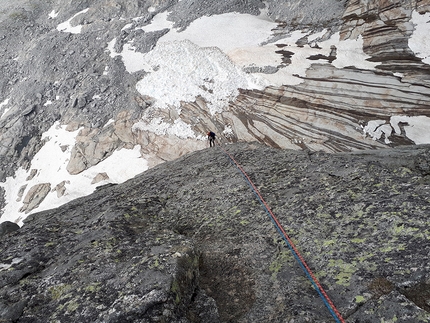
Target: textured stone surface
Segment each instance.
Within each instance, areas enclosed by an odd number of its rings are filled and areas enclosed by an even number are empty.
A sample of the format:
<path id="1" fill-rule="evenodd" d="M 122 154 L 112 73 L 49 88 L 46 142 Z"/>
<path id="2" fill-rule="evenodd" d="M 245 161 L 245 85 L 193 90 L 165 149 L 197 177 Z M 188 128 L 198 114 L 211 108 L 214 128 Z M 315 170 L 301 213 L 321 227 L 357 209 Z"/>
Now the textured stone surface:
<path id="1" fill-rule="evenodd" d="M 57 209 L 30 215 L 21 229 L 0 240 L 0 279 L 3 319 L 7 322 L 45 322 L 51 320 L 105 322 L 242 322 L 331 322 L 332 318 L 280 237 L 242 176 L 218 147 L 186 155 L 175 161 L 160 165 L 122 184 L 103 186 L 90 196 L 73 201 Z M 428 164 L 430 151 L 428 146 L 333 154 L 306 151 L 280 150 L 254 143 L 224 146 L 245 169 L 344 317 L 347 322 L 425 322 L 430 320 L 428 287 L 430 274 L 428 210 L 430 198 Z"/>
<path id="2" fill-rule="evenodd" d="M 19 227 L 18 225 L 14 223 L 9 221 L 5 221 L 5 222 L 0 223 L 0 237 L 4 236 L 9 233 L 15 231 L 19 229 Z"/>

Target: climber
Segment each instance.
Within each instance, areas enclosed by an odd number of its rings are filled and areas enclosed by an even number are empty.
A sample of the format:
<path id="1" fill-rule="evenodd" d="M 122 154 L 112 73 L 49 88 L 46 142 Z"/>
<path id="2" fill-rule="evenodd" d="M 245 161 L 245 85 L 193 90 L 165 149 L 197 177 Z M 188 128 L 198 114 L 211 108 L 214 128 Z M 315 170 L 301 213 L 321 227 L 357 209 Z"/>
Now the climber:
<path id="1" fill-rule="evenodd" d="M 210 147 L 215 146 L 215 136 L 216 136 L 214 132 L 210 131 L 207 134 L 210 146 Z"/>

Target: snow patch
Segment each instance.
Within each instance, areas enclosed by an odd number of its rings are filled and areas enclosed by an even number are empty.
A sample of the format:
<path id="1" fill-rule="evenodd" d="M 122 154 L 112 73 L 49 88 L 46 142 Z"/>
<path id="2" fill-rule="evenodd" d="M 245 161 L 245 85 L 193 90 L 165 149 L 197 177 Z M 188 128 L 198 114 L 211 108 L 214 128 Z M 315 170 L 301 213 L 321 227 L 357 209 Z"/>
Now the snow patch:
<path id="1" fill-rule="evenodd" d="M 226 125 L 222 133 L 223 133 L 223 135 L 227 138 L 229 138 L 234 136 L 234 132 L 231 126 L 230 125 Z"/>
<path id="2" fill-rule="evenodd" d="M 415 27 L 414 31 L 408 41 L 409 48 L 414 52 L 416 56 L 422 58 L 423 63 L 430 64 L 430 35 L 429 31 L 430 27 L 430 11 L 422 15 L 416 11 L 413 11 L 411 20 Z"/>
<path id="3" fill-rule="evenodd" d="M 400 122 L 404 124 L 402 126 L 405 132 L 406 137 L 413 141 L 416 144 L 430 144 L 430 132 L 427 130 L 430 129 L 430 117 L 424 116 L 391 116 L 389 124 L 384 120 L 375 120 L 369 121 L 367 125 L 363 129 L 363 133 L 369 136 L 375 140 L 379 140 L 384 135 L 386 145 L 392 142 L 388 139 L 394 132 L 399 135 L 401 134 Z"/>
<path id="4" fill-rule="evenodd" d="M 110 182 L 121 183 L 148 169 L 147 161 L 141 158 L 140 151 L 140 146 L 136 146 L 132 149 L 123 149 L 116 151 L 107 159 L 77 175 L 70 175 L 66 169 L 75 140 L 80 130 L 72 132 L 66 131 L 66 126 L 60 126 L 57 121 L 41 138 L 48 140 L 32 160 L 30 170 L 18 169 L 13 177 L 8 177 L 4 183 L 0 183 L 0 187 L 4 187 L 6 204 L 0 222 L 9 221 L 22 225 L 25 218 L 32 213 L 57 207 L 77 198 L 90 194 L 95 190 L 96 185 L 90 184 L 95 176 L 100 173 L 106 172 L 110 180 L 97 183 L 97 186 Z M 56 191 L 51 191 L 42 202 L 38 208 L 27 214 L 19 213 L 23 199 L 32 186 L 43 183 L 50 183 L 52 188 L 65 181 L 66 194 L 58 198 Z M 28 179 L 31 169 L 37 169 L 37 174 L 33 178 Z M 22 198 L 18 198 L 19 192 L 23 185 L 27 185 L 23 193 Z"/>
<path id="5" fill-rule="evenodd" d="M 373 140 L 377 140 L 381 139 L 382 135 L 384 135 L 386 145 L 392 142 L 387 138 L 391 135 L 393 130 L 389 124 L 388 123 L 387 125 L 385 120 L 373 120 L 368 122 L 368 124 L 364 127 L 363 131 L 365 135 L 369 135 Z"/>
<path id="6" fill-rule="evenodd" d="M 398 123 L 406 123 L 408 124 L 403 126 L 407 137 L 411 140 L 416 144 L 430 144 L 430 117 L 424 116 L 392 116 L 390 120 L 391 125 L 396 133 L 397 134 L 401 134 L 401 130 Z"/>
<path id="7" fill-rule="evenodd" d="M 363 39 L 361 35 L 355 40 L 351 39 L 340 41 L 340 36 L 339 31 L 326 41 L 321 44 L 325 47 L 329 49 L 332 45 L 336 46 L 337 50 L 337 54 L 336 59 L 332 63 L 334 66 L 340 69 L 349 66 L 353 66 L 357 68 L 372 70 L 380 63 L 367 61 L 371 56 L 364 53 L 363 48 Z"/>
<path id="8" fill-rule="evenodd" d="M 132 128 L 133 131 L 137 131 L 139 130 L 144 131 L 148 131 L 160 136 L 165 135 L 173 135 L 178 137 L 182 139 L 193 138 L 197 138 L 197 137 L 189 124 L 187 124 L 181 119 L 176 119 L 173 124 L 165 123 L 161 117 L 151 119 L 151 121 L 143 120 L 134 124 Z"/>
<path id="9" fill-rule="evenodd" d="M 167 13 L 163 13 L 156 16 L 152 24 L 141 28 L 145 31 L 150 31 L 159 30 L 170 27 L 171 31 L 159 39 L 158 43 L 185 40 L 190 41 L 201 47 L 217 47 L 228 54 L 232 50 L 257 46 L 264 42 L 269 40 L 272 35 L 272 29 L 278 26 L 276 23 L 269 20 L 263 16 L 255 16 L 248 14 L 232 13 L 210 16 L 205 16 L 195 20 L 183 31 L 179 31 L 176 29 L 172 29 L 172 23 L 167 20 Z"/>
<path id="10" fill-rule="evenodd" d="M 115 51 L 116 38 L 108 43 L 107 49 L 110 53 L 110 57 L 113 58 L 120 55 L 122 59 L 126 68 L 127 72 L 132 73 L 145 69 L 148 70 L 152 68 L 146 64 L 145 59 L 145 54 L 136 51 L 134 47 L 129 43 L 123 44 L 123 49 L 121 53 Z M 105 69 L 104 75 L 106 75 L 108 71 L 108 66 Z"/>
<path id="11" fill-rule="evenodd" d="M 59 12 L 57 12 L 54 10 L 52 10 L 48 15 L 50 19 L 54 19 L 58 16 Z"/>
<path id="12" fill-rule="evenodd" d="M 3 107 L 7 106 L 10 100 L 9 98 L 0 103 L 0 111 Z M 10 109 L 11 108 L 5 108 L 5 109 L 0 117 L 1 120 L 7 113 Z"/>
<path id="13" fill-rule="evenodd" d="M 168 14 L 170 14 L 166 11 L 153 16 L 155 17 L 152 19 L 151 23 L 143 27 L 137 29 L 141 29 L 146 32 L 152 32 L 162 30 L 167 28 L 172 30 L 173 26 L 173 22 L 167 20 Z M 149 11 L 149 8 L 148 10 L 149 12 L 153 12 L 154 11 Z"/>
<path id="14" fill-rule="evenodd" d="M 115 122 L 115 120 L 113 119 L 111 119 L 103 126 L 106 127 Z"/>
<path id="15" fill-rule="evenodd" d="M 121 30 L 122 31 L 129 29 L 133 26 L 133 23 L 128 23 L 130 24 L 126 24 Z"/>
<path id="16" fill-rule="evenodd" d="M 79 15 L 85 13 L 90 9 L 88 8 L 77 13 L 68 20 L 62 23 L 57 26 L 57 30 L 61 32 L 66 32 L 74 34 L 78 34 L 81 33 L 82 27 L 82 25 L 72 26 L 71 23 L 72 20 Z"/>

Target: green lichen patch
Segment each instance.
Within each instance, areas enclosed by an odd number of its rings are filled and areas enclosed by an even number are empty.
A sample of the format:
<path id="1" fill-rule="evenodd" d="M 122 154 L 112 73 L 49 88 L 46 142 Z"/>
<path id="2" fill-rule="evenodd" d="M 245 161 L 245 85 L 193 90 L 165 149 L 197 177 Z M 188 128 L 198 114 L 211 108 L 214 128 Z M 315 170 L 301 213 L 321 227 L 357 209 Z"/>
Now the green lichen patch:
<path id="1" fill-rule="evenodd" d="M 278 274 L 282 268 L 284 266 L 288 263 L 292 263 L 293 257 L 290 250 L 287 249 L 280 252 L 276 258 L 272 261 L 269 267 L 269 271 L 272 273 L 272 280 L 276 280 Z"/>
<path id="2" fill-rule="evenodd" d="M 48 287 L 48 291 L 50 295 L 53 300 L 58 300 L 64 297 L 72 288 L 72 286 L 67 284 L 60 284 L 60 285 Z"/>

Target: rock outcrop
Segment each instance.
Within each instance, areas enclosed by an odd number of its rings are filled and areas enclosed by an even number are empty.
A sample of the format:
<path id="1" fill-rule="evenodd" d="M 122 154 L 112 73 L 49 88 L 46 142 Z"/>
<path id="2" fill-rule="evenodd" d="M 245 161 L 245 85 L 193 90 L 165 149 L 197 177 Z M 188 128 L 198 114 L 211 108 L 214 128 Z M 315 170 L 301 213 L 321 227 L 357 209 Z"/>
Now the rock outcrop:
<path id="1" fill-rule="evenodd" d="M 19 229 L 20 227 L 15 223 L 9 221 L 5 221 L 5 222 L 0 223 L 0 237 L 2 237 L 11 232 L 13 232 Z"/>
<path id="2" fill-rule="evenodd" d="M 220 148 L 212 148 L 186 155 L 175 161 L 162 164 L 122 184 L 101 186 L 94 194 L 73 201 L 56 209 L 30 215 L 20 229 L 0 239 L 0 319 L 6 322 L 156 322 L 328 322 L 333 319 L 273 226 L 240 173 Z M 304 257 L 347 322 L 425 322 L 429 320 L 430 253 L 428 220 L 430 146 L 424 146 L 330 154 L 322 152 L 280 150 L 254 143 L 223 146 L 245 169 Z"/>

